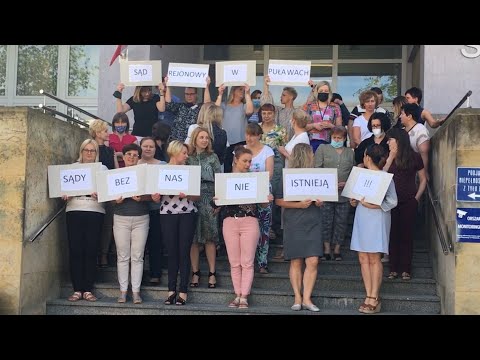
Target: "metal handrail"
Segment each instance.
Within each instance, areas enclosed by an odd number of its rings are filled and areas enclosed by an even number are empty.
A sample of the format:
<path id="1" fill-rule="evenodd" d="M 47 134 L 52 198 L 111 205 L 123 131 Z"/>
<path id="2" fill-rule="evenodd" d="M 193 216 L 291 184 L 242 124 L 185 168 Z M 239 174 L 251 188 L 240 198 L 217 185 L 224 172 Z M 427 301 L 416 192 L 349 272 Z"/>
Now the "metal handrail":
<path id="1" fill-rule="evenodd" d="M 444 124 L 453 114 L 458 108 L 462 106 L 465 101 L 472 95 L 472 91 L 470 89 L 465 95 L 459 102 L 452 110 L 443 121 Z"/>
<path id="2" fill-rule="evenodd" d="M 46 111 L 55 115 L 57 115 L 63 117 L 67 120 L 86 127 L 88 128 L 89 126 L 89 124 L 80 120 L 63 113 L 56 110 L 43 105 L 44 104 L 39 104 L 39 108 L 45 112 Z"/>
<path id="3" fill-rule="evenodd" d="M 67 204 L 65 203 L 61 208 L 61 209 L 56 212 L 32 237 L 30 237 L 29 242 L 34 242 L 45 229 L 65 210 Z"/>
<path id="4" fill-rule="evenodd" d="M 453 244 L 450 238 L 448 238 L 448 243 L 442 228 L 441 225 L 437 211 L 437 205 L 434 203 L 439 200 L 434 200 L 433 197 L 432 191 L 428 182 L 427 183 L 427 194 L 431 204 L 433 211 L 433 215 L 437 231 L 444 255 L 448 255 L 450 253 L 448 252 L 453 252 Z"/>
<path id="5" fill-rule="evenodd" d="M 111 126 L 113 125 L 109 122 L 105 120 L 98 117 L 98 116 L 91 113 L 83 109 L 64 100 L 59 98 L 52 94 L 45 92 L 42 88 L 39 92 L 43 95 L 48 97 L 59 102 L 84 114 L 94 119 L 98 119 L 103 121 L 107 123 L 107 124 Z"/>

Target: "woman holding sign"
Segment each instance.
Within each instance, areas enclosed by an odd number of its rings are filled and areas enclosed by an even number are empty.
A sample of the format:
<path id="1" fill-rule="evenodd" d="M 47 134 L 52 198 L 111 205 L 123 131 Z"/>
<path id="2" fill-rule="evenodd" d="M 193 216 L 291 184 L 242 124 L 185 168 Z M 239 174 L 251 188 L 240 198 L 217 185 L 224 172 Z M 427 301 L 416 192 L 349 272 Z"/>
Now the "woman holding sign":
<path id="1" fill-rule="evenodd" d="M 389 250 L 389 239 L 391 223 L 391 215 L 390 211 L 397 206 L 397 196 L 393 179 L 389 185 L 381 205 L 377 205 L 369 203 L 364 200 L 358 201 L 354 199 L 350 199 L 350 205 L 357 207 L 355 215 L 350 249 L 358 252 L 362 276 L 367 295 L 365 300 L 358 310 L 364 313 L 370 314 L 380 312 L 381 304 L 379 293 L 382 281 L 383 271 L 383 265 L 381 261 L 381 253 L 388 254 Z M 363 163 L 367 169 L 377 171 L 382 171 L 386 158 L 386 153 L 384 148 L 378 144 L 372 144 L 366 148 Z"/>
<path id="2" fill-rule="evenodd" d="M 303 308 L 311 311 L 318 312 L 319 308 L 313 304 L 311 297 L 316 280 L 319 257 L 323 255 L 322 230 L 323 226 L 321 221 L 322 213 L 320 208 L 324 203 L 318 199 L 314 200 L 310 199 L 301 201 L 284 201 L 284 196 L 283 181 L 276 194 L 275 192 L 276 204 L 284 209 L 284 256 L 285 260 L 290 260 L 290 269 L 289 274 L 290 280 L 295 296 L 295 301 L 291 309 L 295 311 L 299 311 Z M 291 157 L 290 168 L 312 168 L 314 157 L 310 144 L 298 143 L 294 148 Z M 305 271 L 302 273 L 302 267 L 305 262 Z M 303 295 L 301 291 L 303 284 Z"/>
<path id="3" fill-rule="evenodd" d="M 105 211 L 104 205 L 97 202 L 97 193 L 92 193 L 91 195 L 77 196 L 70 197 L 65 195 L 61 197 L 67 201 L 66 214 L 67 233 L 69 244 L 69 254 L 70 272 L 74 293 L 67 299 L 73 302 L 82 299 L 89 301 L 96 301 L 97 299 L 92 293 L 95 277 L 97 248 L 101 237 L 103 222 Z M 79 154 L 78 163 L 93 163 L 99 161 L 99 150 L 98 145 L 93 139 L 87 139 L 81 144 Z M 106 166 L 102 165 L 102 170 L 107 170 Z"/>

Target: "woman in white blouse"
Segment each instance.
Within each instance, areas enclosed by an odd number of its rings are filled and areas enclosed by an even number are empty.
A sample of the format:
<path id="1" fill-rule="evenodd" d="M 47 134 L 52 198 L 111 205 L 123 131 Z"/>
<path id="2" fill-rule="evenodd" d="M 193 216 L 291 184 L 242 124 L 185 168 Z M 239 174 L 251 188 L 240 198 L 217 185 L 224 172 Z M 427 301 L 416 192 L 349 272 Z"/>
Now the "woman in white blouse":
<path id="1" fill-rule="evenodd" d="M 282 146 L 278 147 L 279 152 L 287 159 L 286 166 L 284 166 L 288 168 L 288 161 L 295 145 L 301 143 L 310 144 L 308 133 L 306 129 L 307 124 L 310 122 L 310 118 L 304 110 L 300 109 L 296 109 L 293 113 L 291 121 L 292 123 L 292 127 L 294 130 L 294 134 L 288 143 L 284 147 Z"/>

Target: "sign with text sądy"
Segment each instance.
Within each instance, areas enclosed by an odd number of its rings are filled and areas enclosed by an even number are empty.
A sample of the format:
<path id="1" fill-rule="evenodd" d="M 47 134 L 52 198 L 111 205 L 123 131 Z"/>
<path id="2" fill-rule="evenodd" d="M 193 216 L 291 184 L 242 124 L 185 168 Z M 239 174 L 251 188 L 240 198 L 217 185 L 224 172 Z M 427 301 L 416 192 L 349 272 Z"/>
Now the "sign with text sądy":
<path id="1" fill-rule="evenodd" d="M 103 202 L 111 200 L 115 200 L 121 197 L 126 198 L 145 194 L 145 188 L 146 164 L 142 164 L 140 165 L 132 166 L 116 169 L 101 172 L 97 172 L 97 187 L 98 201 Z"/>
<path id="2" fill-rule="evenodd" d="M 234 61 L 216 62 L 215 66 L 216 72 L 216 86 L 218 87 L 222 85 L 229 86 L 242 86 L 246 83 L 251 86 L 256 86 L 256 61 L 252 61 Z"/>
<path id="3" fill-rule="evenodd" d="M 480 243 L 480 208 L 457 208 L 456 211 L 457 237 L 457 242 L 471 242 Z"/>
<path id="4" fill-rule="evenodd" d="M 201 176 L 201 166 L 187 165 L 148 165 L 146 172 L 146 194 L 153 194 L 158 193 L 162 195 L 177 195 L 181 192 L 187 195 L 198 196 L 200 195 Z"/>
<path id="5" fill-rule="evenodd" d="M 286 201 L 293 201 L 314 200 L 319 199 L 323 201 L 338 201 L 338 183 L 337 168 L 309 168 L 297 169 L 287 168 L 289 169 L 283 169 L 283 199 Z"/>
<path id="6" fill-rule="evenodd" d="M 96 180 L 96 172 L 102 170 L 102 163 L 98 162 L 96 163 L 79 163 L 64 165 L 52 165 L 48 166 L 48 173 L 49 195 L 50 198 L 62 197 L 64 195 L 72 196 L 89 195 L 97 191 Z"/>
<path id="7" fill-rule="evenodd" d="M 120 60 L 120 76 L 121 82 L 125 84 L 125 86 L 156 86 L 162 82 L 162 64 L 161 60 L 143 61 L 134 61 Z"/>
<path id="8" fill-rule="evenodd" d="M 480 167 L 457 167 L 457 179 L 456 186 L 457 184 L 456 199 L 457 201 L 468 202 L 480 202 Z"/>
<path id="9" fill-rule="evenodd" d="M 341 195 L 348 198 L 352 198 L 358 200 L 365 198 L 365 201 L 377 205 L 381 205 L 391 181 L 392 181 L 393 175 L 384 171 L 376 171 L 357 167 L 353 167 L 348 179 L 342 192 Z"/>
<path id="10" fill-rule="evenodd" d="M 187 87 L 206 88 L 208 73 L 209 75 L 209 64 L 199 64 L 177 63 L 169 63 L 168 72 L 167 74 L 168 78 L 168 86 Z"/>
<path id="11" fill-rule="evenodd" d="M 215 196 L 219 199 L 214 202 L 219 206 L 228 205 L 262 203 L 268 203 L 268 195 L 270 194 L 269 187 L 269 172 L 250 172 L 248 173 L 219 173 L 215 174 Z"/>
<path id="12" fill-rule="evenodd" d="M 308 82 L 311 77 L 311 61 L 303 61 L 281 60 L 269 60 L 268 71 L 268 75 L 270 78 L 270 85 L 299 86 L 308 86 Z"/>

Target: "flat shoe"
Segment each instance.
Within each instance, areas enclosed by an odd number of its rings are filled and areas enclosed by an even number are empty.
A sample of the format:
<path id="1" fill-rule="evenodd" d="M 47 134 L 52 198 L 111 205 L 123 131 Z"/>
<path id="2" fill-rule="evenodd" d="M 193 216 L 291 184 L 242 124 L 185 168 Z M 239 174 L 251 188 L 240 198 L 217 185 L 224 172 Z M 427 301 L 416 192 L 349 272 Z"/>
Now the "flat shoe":
<path id="1" fill-rule="evenodd" d="M 302 310 L 302 305 L 300 304 L 295 304 L 291 306 L 291 309 L 294 311 L 298 311 Z"/>
<path id="2" fill-rule="evenodd" d="M 316 305 L 312 304 L 309 305 L 305 304 L 302 303 L 302 308 L 313 312 L 319 312 L 320 310 Z"/>

